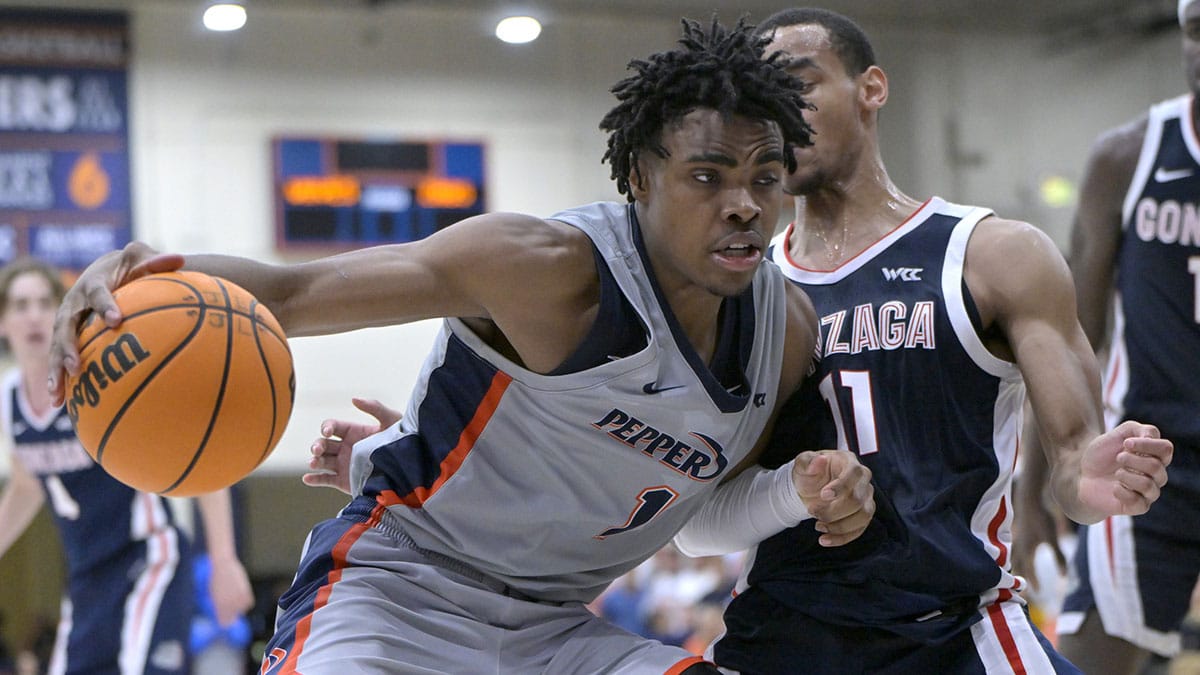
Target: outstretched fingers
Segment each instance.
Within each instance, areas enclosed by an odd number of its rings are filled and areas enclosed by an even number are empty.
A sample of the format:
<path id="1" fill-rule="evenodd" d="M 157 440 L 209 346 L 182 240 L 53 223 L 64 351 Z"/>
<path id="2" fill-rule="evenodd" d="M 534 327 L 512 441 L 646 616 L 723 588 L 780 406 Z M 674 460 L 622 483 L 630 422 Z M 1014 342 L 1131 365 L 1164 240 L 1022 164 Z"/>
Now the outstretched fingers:
<path id="1" fill-rule="evenodd" d="M 354 397 L 352 400 L 353 405 L 360 410 L 374 417 L 379 423 L 381 429 L 386 428 L 394 424 L 400 420 L 402 416 L 401 412 L 387 406 L 375 399 L 369 399 Z"/>
<path id="2" fill-rule="evenodd" d="M 340 437 L 335 438 L 323 437 L 315 440 L 310 447 L 309 471 L 302 476 L 302 482 L 307 485 L 317 487 L 331 487 L 350 494 L 349 467 L 352 445 L 342 441 Z M 322 425 L 322 433 L 325 434 L 327 425 L 338 420 L 326 420 Z"/>

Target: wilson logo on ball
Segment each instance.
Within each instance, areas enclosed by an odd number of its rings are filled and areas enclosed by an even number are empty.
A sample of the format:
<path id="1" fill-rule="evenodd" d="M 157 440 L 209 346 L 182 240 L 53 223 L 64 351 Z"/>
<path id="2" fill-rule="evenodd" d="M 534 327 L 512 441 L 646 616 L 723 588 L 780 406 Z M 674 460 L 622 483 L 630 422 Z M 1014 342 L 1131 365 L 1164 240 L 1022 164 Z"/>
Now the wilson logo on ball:
<path id="1" fill-rule="evenodd" d="M 114 328 L 94 316 L 79 329 L 80 376 L 67 380 L 68 408 L 78 439 L 90 456 L 115 478 L 137 489 L 175 496 L 192 496 L 227 487 L 245 476 L 262 463 L 281 438 L 293 407 L 295 374 L 285 332 L 268 308 L 242 287 L 222 278 L 186 270 L 145 276 L 117 288 L 112 294 L 124 319 Z"/>
<path id="2" fill-rule="evenodd" d="M 100 401 L 100 392 L 108 387 L 110 383 L 118 381 L 121 377 L 150 356 L 150 352 L 144 348 L 133 334 L 126 333 L 120 336 L 110 345 L 104 348 L 98 358 L 88 363 L 80 374 L 78 382 L 72 388 L 70 397 L 67 402 L 68 414 L 73 422 L 78 422 L 79 406 L 95 407 Z"/>

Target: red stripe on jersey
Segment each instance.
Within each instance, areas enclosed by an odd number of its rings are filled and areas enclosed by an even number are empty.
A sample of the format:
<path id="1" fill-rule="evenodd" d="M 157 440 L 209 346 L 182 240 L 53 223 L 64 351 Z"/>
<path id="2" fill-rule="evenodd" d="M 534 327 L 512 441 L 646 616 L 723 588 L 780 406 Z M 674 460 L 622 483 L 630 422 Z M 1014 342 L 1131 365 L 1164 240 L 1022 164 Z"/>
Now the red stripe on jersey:
<path id="1" fill-rule="evenodd" d="M 1115 545 L 1113 527 L 1113 519 L 1110 517 L 1105 519 L 1104 524 L 1104 529 L 1108 561 L 1110 571 L 1110 575 L 1115 585 L 1117 581 L 1117 577 L 1115 560 Z"/>
<path id="2" fill-rule="evenodd" d="M 687 658 L 677 663 L 665 672 L 664 675 L 679 675 L 685 671 L 688 667 L 707 662 L 702 658 L 697 656 Z"/>
<path id="3" fill-rule="evenodd" d="M 511 376 L 502 372 L 497 372 L 473 417 L 463 430 L 454 449 L 443 459 L 439 467 L 439 476 L 430 487 L 419 486 L 410 493 L 402 497 L 393 493 L 398 502 L 413 508 L 419 508 L 440 489 L 443 484 L 457 472 L 496 410 L 507 388 L 512 380 Z"/>
<path id="4" fill-rule="evenodd" d="M 1119 378 L 1123 365 L 1120 358 L 1120 352 L 1116 352 L 1113 356 L 1113 365 L 1110 371 L 1111 375 L 1108 382 L 1105 387 L 1104 397 L 1104 401 L 1111 401 L 1112 392 Z"/>
<path id="5" fill-rule="evenodd" d="M 159 578 L 169 561 L 169 551 L 166 533 L 155 528 L 155 497 L 147 493 L 138 492 L 138 499 L 147 511 L 146 519 L 147 525 L 154 534 L 146 542 L 148 555 L 149 547 L 153 546 L 158 549 L 157 561 L 142 577 L 145 581 L 140 594 L 134 605 L 134 619 L 131 629 L 131 634 L 137 635 L 145 618 L 146 603 L 159 584 Z"/>
<path id="6" fill-rule="evenodd" d="M 311 632 L 313 618 L 316 612 L 327 604 L 332 593 L 333 585 L 340 581 L 347 564 L 347 554 L 355 542 L 368 530 L 377 524 L 386 508 L 383 503 L 378 502 L 366 521 L 354 525 L 344 533 L 330 553 L 333 563 L 333 568 L 327 576 L 327 582 L 317 592 L 312 610 L 297 625 L 292 650 L 279 671 L 280 675 L 297 673 L 297 662 L 303 650 L 304 645 Z"/>
<path id="7" fill-rule="evenodd" d="M 1007 515 L 1007 507 L 1006 498 L 1002 496 L 1000 502 L 997 512 L 988 525 L 988 535 L 990 542 L 998 548 L 998 554 L 996 558 L 997 564 L 1004 568 L 1006 563 L 1008 551 L 1007 546 L 999 539 L 998 532 Z"/>
<path id="8" fill-rule="evenodd" d="M 1008 625 L 1002 606 L 1002 600 L 989 606 L 987 611 L 990 620 L 1003 649 L 1007 660 L 1015 675 L 1026 675 L 1027 671 L 1021 659 L 1017 646 Z"/>

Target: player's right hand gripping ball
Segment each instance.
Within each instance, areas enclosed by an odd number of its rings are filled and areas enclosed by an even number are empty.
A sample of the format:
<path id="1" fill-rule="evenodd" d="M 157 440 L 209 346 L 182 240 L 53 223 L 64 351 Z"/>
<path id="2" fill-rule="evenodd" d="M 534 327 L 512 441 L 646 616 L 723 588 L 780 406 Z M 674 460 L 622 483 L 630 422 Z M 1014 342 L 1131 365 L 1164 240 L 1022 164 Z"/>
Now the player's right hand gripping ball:
<path id="1" fill-rule="evenodd" d="M 192 496 L 228 487 L 248 474 L 266 458 L 279 441 L 291 414 L 295 385 L 293 363 L 286 337 L 274 316 L 248 292 L 227 280 L 196 272 L 182 271 L 144 276 L 113 292 L 125 320 L 114 331 L 94 315 L 79 330 L 80 374 L 66 381 L 66 405 L 83 447 L 110 475 L 139 490 L 174 496 Z"/>

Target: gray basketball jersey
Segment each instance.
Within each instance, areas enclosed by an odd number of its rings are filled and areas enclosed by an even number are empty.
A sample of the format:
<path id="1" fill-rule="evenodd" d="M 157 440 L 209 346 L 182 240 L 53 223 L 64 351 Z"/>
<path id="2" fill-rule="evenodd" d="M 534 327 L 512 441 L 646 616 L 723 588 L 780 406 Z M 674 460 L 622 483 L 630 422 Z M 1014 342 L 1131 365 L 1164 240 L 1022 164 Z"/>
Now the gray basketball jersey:
<path id="1" fill-rule="evenodd" d="M 459 320 L 446 319 L 401 423 L 357 444 L 351 474 L 355 493 L 373 496 L 388 507 L 384 520 L 403 530 L 422 549 L 454 559 L 526 595 L 550 601 L 590 601 L 614 578 L 638 565 L 671 539 L 718 483 L 744 458 L 762 433 L 776 400 L 784 344 L 786 303 L 784 280 L 774 265 L 761 265 L 748 292 L 726 301 L 720 340 L 739 340 L 740 383 L 720 382 L 694 351 L 663 301 L 648 266 L 632 206 L 597 202 L 551 216 L 587 232 L 641 322 L 649 340 L 642 350 L 578 372 L 551 376 L 530 372 L 493 350 Z"/>

